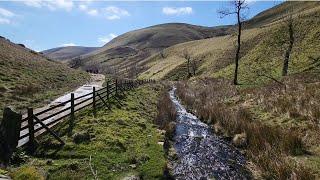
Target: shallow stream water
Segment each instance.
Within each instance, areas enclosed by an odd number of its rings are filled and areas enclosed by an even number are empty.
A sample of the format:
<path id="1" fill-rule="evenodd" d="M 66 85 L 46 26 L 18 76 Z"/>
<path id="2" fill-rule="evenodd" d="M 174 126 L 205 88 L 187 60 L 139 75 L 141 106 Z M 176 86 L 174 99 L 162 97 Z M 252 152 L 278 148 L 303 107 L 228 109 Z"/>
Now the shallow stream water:
<path id="1" fill-rule="evenodd" d="M 246 162 L 244 156 L 230 143 L 226 141 L 222 138 L 214 134 L 209 126 L 201 121 L 194 115 L 186 111 L 177 98 L 175 94 L 176 88 L 174 87 L 169 93 L 170 97 L 176 108 L 177 112 L 176 130 L 174 138 L 174 145 L 178 158 L 177 162 L 173 163 L 173 174 L 176 179 L 190 180 L 221 179 L 251 179 L 245 167 Z"/>

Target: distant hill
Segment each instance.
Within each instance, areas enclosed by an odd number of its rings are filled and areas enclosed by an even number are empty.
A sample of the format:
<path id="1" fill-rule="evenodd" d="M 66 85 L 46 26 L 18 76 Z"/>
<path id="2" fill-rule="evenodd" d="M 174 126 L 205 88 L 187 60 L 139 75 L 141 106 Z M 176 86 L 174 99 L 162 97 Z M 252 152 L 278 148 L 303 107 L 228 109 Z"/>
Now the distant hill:
<path id="1" fill-rule="evenodd" d="M 176 44 L 196 40 L 204 39 L 218 36 L 222 36 L 230 33 L 230 26 L 225 26 L 210 28 L 212 27 L 204 27 L 181 23 L 171 23 L 167 24 L 162 24 L 137 30 L 126 33 L 115 38 L 101 48 L 83 56 L 80 63 L 71 62 L 75 66 L 84 68 L 94 66 L 99 66 L 99 68 L 108 73 L 127 74 L 130 69 L 134 69 L 139 72 L 139 67 L 134 67 L 138 62 L 149 57 L 154 54 L 159 52 L 164 49 Z"/>
<path id="2" fill-rule="evenodd" d="M 0 39 L 0 114 L 2 114 L 3 106 L 11 106 L 18 110 L 24 110 L 28 105 L 32 104 L 33 106 L 40 105 L 39 103 L 71 90 L 76 87 L 86 82 L 90 78 L 87 73 L 77 70 L 68 67 L 64 64 L 47 59 L 44 55 L 24 47 L 24 45 L 13 43 L 2 37 Z"/>
<path id="3" fill-rule="evenodd" d="M 41 52 L 43 53 L 43 54 L 52 59 L 57 60 L 63 60 L 72 59 L 72 58 L 86 54 L 96 50 L 100 48 L 96 47 L 91 47 L 73 46 L 68 46 L 66 47 L 61 47 L 50 49 Z"/>

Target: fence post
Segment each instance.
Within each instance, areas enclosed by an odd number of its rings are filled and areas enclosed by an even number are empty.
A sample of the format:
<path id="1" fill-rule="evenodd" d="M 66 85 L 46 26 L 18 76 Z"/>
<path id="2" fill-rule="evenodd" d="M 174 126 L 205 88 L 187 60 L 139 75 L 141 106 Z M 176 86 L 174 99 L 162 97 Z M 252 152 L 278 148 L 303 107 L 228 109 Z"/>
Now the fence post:
<path id="1" fill-rule="evenodd" d="M 96 116 L 96 91 L 94 85 L 93 87 L 93 112 L 95 118 Z"/>
<path id="2" fill-rule="evenodd" d="M 28 119 L 28 125 L 29 135 L 28 148 L 28 152 L 31 154 L 33 154 L 35 150 L 35 142 L 34 129 L 33 108 L 29 108 L 27 109 Z"/>
<path id="3" fill-rule="evenodd" d="M 71 109 L 69 124 L 69 136 L 73 135 L 72 134 L 72 132 L 74 124 L 75 117 L 74 112 L 74 93 L 71 93 L 71 104 L 70 109 L 71 107 L 70 111 Z"/>

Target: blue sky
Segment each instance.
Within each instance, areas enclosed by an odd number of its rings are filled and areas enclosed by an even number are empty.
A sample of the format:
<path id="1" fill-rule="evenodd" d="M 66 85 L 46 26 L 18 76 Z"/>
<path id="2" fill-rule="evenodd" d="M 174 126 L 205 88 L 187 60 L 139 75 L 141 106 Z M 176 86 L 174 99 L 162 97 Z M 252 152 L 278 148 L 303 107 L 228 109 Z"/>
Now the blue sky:
<path id="1" fill-rule="evenodd" d="M 0 1 L 0 35 L 5 37 L 16 43 L 22 43 L 32 49 L 39 51 L 56 47 L 69 45 L 92 46 L 102 46 L 113 38 L 126 32 L 137 29 L 163 23 L 176 22 L 180 22 L 205 26 L 213 26 L 229 24 L 234 24 L 236 20 L 232 16 L 221 19 L 217 13 L 217 10 L 229 6 L 228 2 L 224 1 L 148 1 L 150 2 L 142 1 L 138 2 L 130 1 L 95 1 L 91 0 L 81 1 L 57 0 L 47 1 L 33 0 L 27 1 Z M 250 9 L 246 13 L 249 18 L 264 10 L 281 3 L 278 1 L 250 1 L 248 4 Z"/>

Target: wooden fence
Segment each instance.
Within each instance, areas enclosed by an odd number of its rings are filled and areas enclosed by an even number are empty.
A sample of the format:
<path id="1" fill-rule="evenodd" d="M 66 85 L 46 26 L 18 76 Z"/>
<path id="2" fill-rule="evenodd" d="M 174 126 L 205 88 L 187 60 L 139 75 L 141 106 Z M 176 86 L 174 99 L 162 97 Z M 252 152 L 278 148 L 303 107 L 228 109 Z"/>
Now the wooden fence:
<path id="1" fill-rule="evenodd" d="M 33 108 L 28 108 L 28 112 L 26 117 L 22 118 L 21 123 L 20 135 L 18 145 L 18 147 L 27 145 L 28 152 L 33 152 L 35 149 L 35 137 L 45 132 L 47 132 L 59 141 L 63 146 L 65 142 L 55 133 L 50 129 L 54 126 L 63 120 L 64 118 L 69 117 L 69 128 L 68 132 L 71 134 L 75 121 L 75 112 L 79 111 L 89 106 L 92 106 L 94 116 L 96 116 L 97 108 L 104 106 L 110 109 L 109 99 L 114 98 L 119 102 L 118 95 L 125 91 L 146 83 L 154 82 L 154 80 L 116 80 L 112 81 L 108 81 L 106 86 L 102 88 L 97 90 L 93 86 L 92 92 L 76 97 L 71 92 L 70 100 L 63 102 L 46 109 L 40 111 L 35 113 Z"/>

